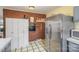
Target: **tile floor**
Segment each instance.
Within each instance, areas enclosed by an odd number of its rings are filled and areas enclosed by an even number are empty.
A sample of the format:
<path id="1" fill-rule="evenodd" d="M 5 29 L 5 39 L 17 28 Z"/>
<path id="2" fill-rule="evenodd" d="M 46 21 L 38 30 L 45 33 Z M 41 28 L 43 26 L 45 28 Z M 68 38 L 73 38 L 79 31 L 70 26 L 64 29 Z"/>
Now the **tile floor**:
<path id="1" fill-rule="evenodd" d="M 40 39 L 35 41 L 30 42 L 30 46 L 26 48 L 17 49 L 12 51 L 13 52 L 46 52 L 45 48 L 43 47 L 45 47 L 44 44 L 44 40 Z"/>

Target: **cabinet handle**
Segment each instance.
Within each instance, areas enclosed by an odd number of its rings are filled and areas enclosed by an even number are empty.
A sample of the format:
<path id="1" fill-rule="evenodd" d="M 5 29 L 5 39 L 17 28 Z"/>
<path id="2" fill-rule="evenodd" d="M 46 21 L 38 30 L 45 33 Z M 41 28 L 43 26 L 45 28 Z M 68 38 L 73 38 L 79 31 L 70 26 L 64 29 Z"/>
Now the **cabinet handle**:
<path id="1" fill-rule="evenodd" d="M 49 35 L 51 40 L 52 36 L 52 27 L 49 23 L 50 30 L 50 34 Z"/>

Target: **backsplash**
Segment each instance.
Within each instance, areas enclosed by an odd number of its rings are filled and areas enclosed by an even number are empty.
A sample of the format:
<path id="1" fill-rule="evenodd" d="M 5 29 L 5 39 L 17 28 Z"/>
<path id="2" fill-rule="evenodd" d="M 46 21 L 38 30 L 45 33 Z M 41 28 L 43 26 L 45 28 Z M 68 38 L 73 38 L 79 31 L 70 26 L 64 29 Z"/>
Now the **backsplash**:
<path id="1" fill-rule="evenodd" d="M 75 29 L 79 29 L 79 22 L 75 22 Z"/>

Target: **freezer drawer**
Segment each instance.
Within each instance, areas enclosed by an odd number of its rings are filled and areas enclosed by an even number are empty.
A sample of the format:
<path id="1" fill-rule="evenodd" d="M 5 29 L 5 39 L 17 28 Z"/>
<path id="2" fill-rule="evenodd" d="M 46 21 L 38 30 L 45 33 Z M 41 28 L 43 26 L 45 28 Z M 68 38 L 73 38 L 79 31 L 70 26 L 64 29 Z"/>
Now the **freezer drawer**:
<path id="1" fill-rule="evenodd" d="M 51 40 L 50 47 L 50 52 L 61 52 L 61 44 L 59 40 Z"/>
<path id="2" fill-rule="evenodd" d="M 45 41 L 45 47 L 46 51 L 50 52 L 49 45 L 49 40 L 47 38 Z"/>

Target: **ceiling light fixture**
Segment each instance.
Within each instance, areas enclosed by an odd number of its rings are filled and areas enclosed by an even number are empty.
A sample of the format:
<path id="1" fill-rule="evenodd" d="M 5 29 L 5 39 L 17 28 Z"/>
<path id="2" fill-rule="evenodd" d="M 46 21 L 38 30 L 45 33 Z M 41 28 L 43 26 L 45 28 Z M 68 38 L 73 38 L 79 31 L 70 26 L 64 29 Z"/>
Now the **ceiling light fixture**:
<path id="1" fill-rule="evenodd" d="M 30 11 L 31 10 L 34 10 L 35 8 L 35 6 L 29 6 Z"/>

